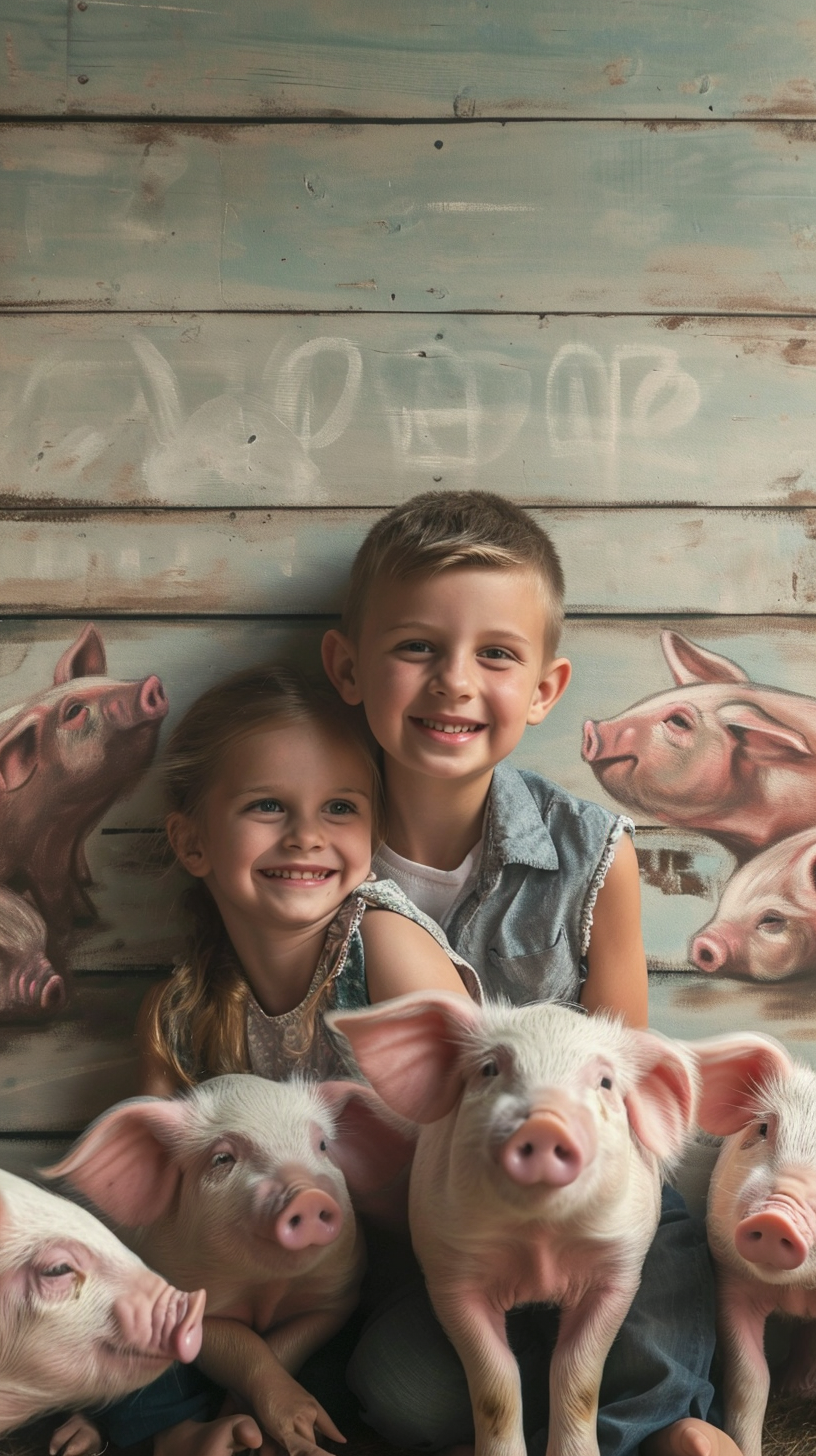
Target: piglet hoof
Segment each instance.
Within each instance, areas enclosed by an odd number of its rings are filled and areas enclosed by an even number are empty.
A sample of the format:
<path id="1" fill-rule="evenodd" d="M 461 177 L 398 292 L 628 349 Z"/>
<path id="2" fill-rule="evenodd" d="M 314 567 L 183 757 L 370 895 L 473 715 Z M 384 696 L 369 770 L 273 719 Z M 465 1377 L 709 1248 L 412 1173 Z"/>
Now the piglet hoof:
<path id="1" fill-rule="evenodd" d="M 73 1415 L 60 1427 L 54 1431 L 49 1444 L 49 1456 L 82 1456 L 101 1451 L 105 1443 L 98 1430 L 81 1412 Z"/>

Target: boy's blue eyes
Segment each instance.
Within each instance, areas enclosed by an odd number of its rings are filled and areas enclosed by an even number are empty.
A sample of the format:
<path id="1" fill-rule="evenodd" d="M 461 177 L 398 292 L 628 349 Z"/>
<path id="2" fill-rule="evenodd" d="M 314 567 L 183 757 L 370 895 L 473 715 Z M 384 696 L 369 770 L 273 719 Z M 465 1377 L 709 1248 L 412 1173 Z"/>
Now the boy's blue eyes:
<path id="1" fill-rule="evenodd" d="M 416 654 L 426 655 L 433 654 L 436 649 L 430 643 L 423 641 L 407 641 L 399 644 L 397 650 Z M 499 647 L 487 647 L 478 649 L 476 656 L 493 660 L 513 660 L 513 654 L 507 649 Z"/>

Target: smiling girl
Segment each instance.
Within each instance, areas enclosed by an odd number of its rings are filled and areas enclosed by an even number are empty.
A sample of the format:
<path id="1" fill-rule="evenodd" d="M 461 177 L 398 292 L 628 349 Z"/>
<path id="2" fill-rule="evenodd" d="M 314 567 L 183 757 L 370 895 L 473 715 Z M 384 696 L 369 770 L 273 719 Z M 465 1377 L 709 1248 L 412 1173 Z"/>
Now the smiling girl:
<path id="1" fill-rule="evenodd" d="M 383 836 L 379 776 L 362 719 L 328 690 L 318 689 L 289 669 L 258 667 L 239 674 L 205 692 L 186 713 L 168 742 L 164 777 L 171 810 L 165 826 L 179 863 L 199 882 L 189 893 L 194 926 L 187 957 L 171 978 L 149 992 L 140 1014 L 141 1092 L 162 1096 L 222 1072 L 249 1071 L 281 1081 L 297 1072 L 319 1078 L 351 1074 L 322 1020 L 328 1008 L 364 1005 L 432 986 L 464 993 L 472 972 L 449 948 L 441 932 L 391 882 L 369 883 L 372 852 Z"/>

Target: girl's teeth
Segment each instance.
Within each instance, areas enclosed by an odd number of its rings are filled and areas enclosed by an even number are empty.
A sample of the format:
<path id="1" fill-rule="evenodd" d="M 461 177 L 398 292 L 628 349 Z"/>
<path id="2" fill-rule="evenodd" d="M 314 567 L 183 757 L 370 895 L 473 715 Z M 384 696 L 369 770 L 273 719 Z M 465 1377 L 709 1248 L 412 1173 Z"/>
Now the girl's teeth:
<path id="1" fill-rule="evenodd" d="M 455 734 L 472 733 L 476 731 L 478 725 L 465 724 L 459 725 L 448 724 L 425 719 L 421 720 L 423 725 L 437 731 L 441 731 L 450 734 Z"/>
<path id="2" fill-rule="evenodd" d="M 302 871 L 274 870 L 266 873 L 271 877 L 290 879 L 323 880 L 328 877 L 328 871 Z"/>

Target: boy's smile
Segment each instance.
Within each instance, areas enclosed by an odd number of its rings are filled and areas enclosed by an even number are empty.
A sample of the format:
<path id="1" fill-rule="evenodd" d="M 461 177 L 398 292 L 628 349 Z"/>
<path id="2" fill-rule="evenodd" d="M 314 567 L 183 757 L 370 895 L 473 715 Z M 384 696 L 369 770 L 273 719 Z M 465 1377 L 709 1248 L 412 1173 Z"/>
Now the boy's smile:
<path id="1" fill-rule="evenodd" d="M 456 567 L 434 575 L 381 580 L 373 585 L 356 645 L 333 633 L 327 646 L 348 654 L 346 676 L 330 674 L 348 702 L 363 702 L 372 732 L 389 760 L 407 770 L 441 779 L 480 779 L 515 748 L 527 724 L 540 722 L 567 682 L 558 664 L 548 661 L 545 644 L 547 623 L 544 596 L 533 573 L 523 568 Z"/>

